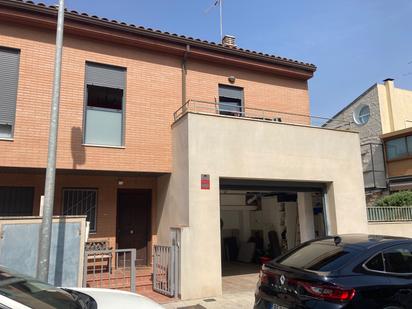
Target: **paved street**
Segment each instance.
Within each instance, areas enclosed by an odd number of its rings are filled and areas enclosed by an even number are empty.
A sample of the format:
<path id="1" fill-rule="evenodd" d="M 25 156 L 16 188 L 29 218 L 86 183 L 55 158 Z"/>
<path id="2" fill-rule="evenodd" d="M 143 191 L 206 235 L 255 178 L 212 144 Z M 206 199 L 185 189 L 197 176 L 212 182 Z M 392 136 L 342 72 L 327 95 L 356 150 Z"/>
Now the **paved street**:
<path id="1" fill-rule="evenodd" d="M 220 297 L 216 297 L 212 299 L 204 299 L 193 301 L 184 301 L 173 303 L 166 304 L 164 307 L 170 309 L 181 309 L 185 308 L 189 309 L 217 308 L 215 309 L 243 308 L 248 309 L 253 308 L 253 301 L 254 299 L 253 294 L 253 290 L 248 292 L 242 292 L 231 294 L 225 294 Z"/>
<path id="2" fill-rule="evenodd" d="M 197 309 L 208 308 L 212 309 L 217 308 L 221 309 L 238 308 L 243 308 L 248 309 L 253 308 L 254 298 L 254 293 L 258 277 L 258 274 L 255 272 L 250 274 L 229 276 L 223 277 L 223 296 L 218 297 L 187 301 L 182 301 L 166 304 L 164 306 L 165 308 L 172 309 L 190 308 Z"/>

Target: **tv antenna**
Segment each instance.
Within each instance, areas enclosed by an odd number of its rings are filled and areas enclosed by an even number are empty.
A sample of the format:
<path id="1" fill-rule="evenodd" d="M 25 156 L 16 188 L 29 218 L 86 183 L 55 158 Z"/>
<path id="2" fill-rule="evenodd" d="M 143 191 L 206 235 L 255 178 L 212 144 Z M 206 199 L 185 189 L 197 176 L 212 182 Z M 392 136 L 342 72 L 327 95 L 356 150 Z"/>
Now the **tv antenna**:
<path id="1" fill-rule="evenodd" d="M 220 17 L 220 36 L 221 42 L 223 39 L 223 0 L 215 0 L 215 1 L 205 12 L 206 14 L 215 7 L 219 5 Z"/>

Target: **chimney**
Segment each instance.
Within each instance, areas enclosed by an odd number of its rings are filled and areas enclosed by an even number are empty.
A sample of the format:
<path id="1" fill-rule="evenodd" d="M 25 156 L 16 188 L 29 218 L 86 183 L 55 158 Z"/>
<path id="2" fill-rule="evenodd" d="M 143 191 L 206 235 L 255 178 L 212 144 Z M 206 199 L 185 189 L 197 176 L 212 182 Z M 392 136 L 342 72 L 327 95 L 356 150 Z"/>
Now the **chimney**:
<path id="1" fill-rule="evenodd" d="M 234 36 L 229 35 L 225 35 L 222 40 L 222 45 L 226 47 L 236 47 L 235 38 Z"/>
<path id="2" fill-rule="evenodd" d="M 390 78 L 386 78 L 388 79 L 383 80 L 385 84 L 388 84 L 392 82 L 393 84 L 394 80 L 395 79 Z"/>
<path id="3" fill-rule="evenodd" d="M 394 79 L 390 78 L 388 78 L 384 80 L 384 85 L 386 94 L 386 98 L 389 121 L 388 122 L 390 131 L 388 132 L 392 132 L 395 131 L 395 120 L 394 115 L 396 115 L 396 106 L 394 100 L 394 94 L 395 90 L 394 83 Z"/>

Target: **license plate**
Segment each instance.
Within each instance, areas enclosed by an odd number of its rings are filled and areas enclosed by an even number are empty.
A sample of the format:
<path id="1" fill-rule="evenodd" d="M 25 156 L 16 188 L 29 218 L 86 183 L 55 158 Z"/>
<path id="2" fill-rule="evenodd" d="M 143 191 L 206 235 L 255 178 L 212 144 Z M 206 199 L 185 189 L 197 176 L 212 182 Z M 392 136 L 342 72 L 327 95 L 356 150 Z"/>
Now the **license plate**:
<path id="1" fill-rule="evenodd" d="M 287 309 L 289 308 L 276 304 L 270 304 L 269 307 L 269 309 Z"/>

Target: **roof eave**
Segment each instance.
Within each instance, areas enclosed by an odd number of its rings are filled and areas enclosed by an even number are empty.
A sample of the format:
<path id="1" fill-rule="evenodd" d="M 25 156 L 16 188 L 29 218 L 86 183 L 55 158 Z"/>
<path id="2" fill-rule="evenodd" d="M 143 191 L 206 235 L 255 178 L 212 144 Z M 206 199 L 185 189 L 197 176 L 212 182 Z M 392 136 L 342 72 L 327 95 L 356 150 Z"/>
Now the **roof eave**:
<path id="1" fill-rule="evenodd" d="M 135 34 L 176 44 L 188 45 L 212 51 L 233 55 L 239 57 L 258 61 L 292 68 L 308 72 L 309 79 L 317 69 L 315 65 L 300 62 L 256 52 L 226 47 L 222 45 L 170 34 L 159 31 L 138 27 L 115 21 L 111 21 L 102 19 L 87 15 L 76 14 L 66 10 L 65 19 L 87 24 Z M 51 7 L 39 4 L 29 3 L 21 1 L 0 0 L 0 5 L 16 9 L 53 16 L 57 16 L 57 11 L 55 7 Z"/>

